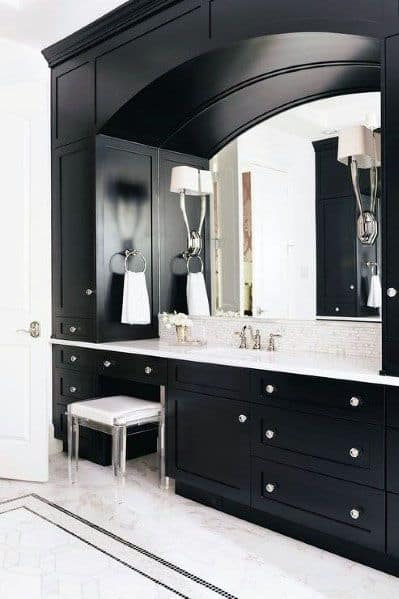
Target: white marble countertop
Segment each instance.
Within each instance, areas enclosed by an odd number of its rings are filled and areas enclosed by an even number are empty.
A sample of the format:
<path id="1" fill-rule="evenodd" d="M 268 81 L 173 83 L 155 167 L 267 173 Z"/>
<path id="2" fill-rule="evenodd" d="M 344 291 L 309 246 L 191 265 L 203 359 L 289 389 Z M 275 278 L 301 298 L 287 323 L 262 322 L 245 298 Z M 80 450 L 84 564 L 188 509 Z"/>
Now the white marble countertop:
<path id="1" fill-rule="evenodd" d="M 123 341 L 104 343 L 93 343 L 52 339 L 51 343 L 56 344 L 83 347 L 93 349 L 156 356 L 166 358 L 239 367 L 269 371 L 274 371 L 372 383 L 394 386 L 399 386 L 399 377 L 379 375 L 381 365 L 379 358 L 364 358 L 322 353 L 290 353 L 279 351 L 273 352 L 250 350 L 242 350 L 230 347 L 219 347 L 208 345 L 200 347 L 179 346 L 157 339 L 134 341 Z"/>

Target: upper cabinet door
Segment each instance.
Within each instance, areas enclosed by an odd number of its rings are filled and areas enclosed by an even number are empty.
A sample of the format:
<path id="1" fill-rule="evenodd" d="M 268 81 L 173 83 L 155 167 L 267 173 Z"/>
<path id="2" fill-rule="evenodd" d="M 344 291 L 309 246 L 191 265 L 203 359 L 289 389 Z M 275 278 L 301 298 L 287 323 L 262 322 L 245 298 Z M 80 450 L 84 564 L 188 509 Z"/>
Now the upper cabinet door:
<path id="1" fill-rule="evenodd" d="M 52 78 L 52 125 L 53 145 L 60 146 L 88 137 L 94 129 L 95 90 L 94 85 L 94 63 L 88 62 L 73 68 L 53 71 Z"/>
<path id="2" fill-rule="evenodd" d="M 94 256 L 95 236 L 94 232 L 93 157 L 90 145 L 86 142 L 80 142 L 55 151 L 53 157 L 53 185 L 52 200 L 53 222 L 53 290 L 54 317 L 88 318 L 94 315 L 95 301 L 94 287 L 95 283 Z"/>
<path id="3" fill-rule="evenodd" d="M 385 44 L 385 87 L 383 91 L 384 120 L 383 157 L 383 170 L 384 176 L 383 183 L 383 258 L 382 262 L 383 272 L 383 369 L 386 374 L 399 375 L 399 236 L 398 232 L 399 212 L 399 113 L 398 109 L 399 103 L 399 34 L 386 39 Z"/>

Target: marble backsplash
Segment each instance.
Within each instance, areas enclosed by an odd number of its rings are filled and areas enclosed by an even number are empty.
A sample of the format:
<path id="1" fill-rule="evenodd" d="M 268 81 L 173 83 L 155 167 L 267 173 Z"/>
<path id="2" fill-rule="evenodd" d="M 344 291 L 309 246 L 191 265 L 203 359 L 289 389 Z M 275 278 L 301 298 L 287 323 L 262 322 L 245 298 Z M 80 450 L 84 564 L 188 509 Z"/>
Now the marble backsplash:
<path id="1" fill-rule="evenodd" d="M 267 321 L 255 318 L 219 317 L 193 317 L 192 339 L 205 339 L 209 345 L 239 347 L 239 338 L 234 333 L 240 330 L 244 324 L 250 324 L 254 330 L 259 328 L 262 339 L 262 348 L 266 348 L 270 332 L 282 334 L 281 338 L 276 339 L 277 350 L 297 352 L 301 351 L 310 352 L 319 352 L 352 356 L 381 357 L 381 324 L 377 322 L 337 321 L 318 320 L 312 321 L 294 321 L 285 320 Z M 160 338 L 170 341 L 175 339 L 175 331 L 169 329 L 169 331 L 160 320 Z"/>

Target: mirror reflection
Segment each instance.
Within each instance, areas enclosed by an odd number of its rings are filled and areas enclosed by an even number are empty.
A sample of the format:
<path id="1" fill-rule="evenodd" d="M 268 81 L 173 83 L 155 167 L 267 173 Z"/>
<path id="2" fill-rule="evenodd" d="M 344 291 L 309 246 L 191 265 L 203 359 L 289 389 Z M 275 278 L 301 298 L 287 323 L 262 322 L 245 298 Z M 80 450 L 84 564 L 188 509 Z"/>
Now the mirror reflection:
<path id="1" fill-rule="evenodd" d="M 380 94 L 375 92 L 334 97 L 309 103 L 284 112 L 250 129 L 220 151 L 211 161 L 215 191 L 211 199 L 211 243 L 212 315 L 251 315 L 268 319 L 312 320 L 318 318 L 380 319 L 381 301 L 380 273 L 381 269 L 380 226 Z"/>

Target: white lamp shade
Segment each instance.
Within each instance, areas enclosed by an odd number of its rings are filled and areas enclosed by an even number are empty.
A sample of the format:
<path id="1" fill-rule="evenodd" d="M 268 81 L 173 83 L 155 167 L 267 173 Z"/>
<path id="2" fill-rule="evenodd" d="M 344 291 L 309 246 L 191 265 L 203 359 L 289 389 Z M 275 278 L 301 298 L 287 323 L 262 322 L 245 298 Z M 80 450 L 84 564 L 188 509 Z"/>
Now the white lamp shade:
<path id="1" fill-rule="evenodd" d="M 380 151 L 381 142 L 379 133 L 374 136 L 372 131 L 366 127 L 361 125 L 350 127 L 340 131 L 338 145 L 338 161 L 348 166 L 350 156 L 356 160 L 359 168 L 368 169 L 374 166 L 378 166 L 381 164 Z"/>
<path id="2" fill-rule="evenodd" d="M 174 193 L 179 193 L 184 192 L 189 195 L 200 195 L 199 188 L 199 172 L 196 168 L 188 166 L 177 166 L 172 168 L 171 178 L 170 191 Z"/>
<path id="3" fill-rule="evenodd" d="M 211 171 L 207 170 L 200 170 L 199 172 L 200 186 L 200 191 L 201 195 L 211 195 L 213 192 L 213 182 L 212 175 Z"/>

